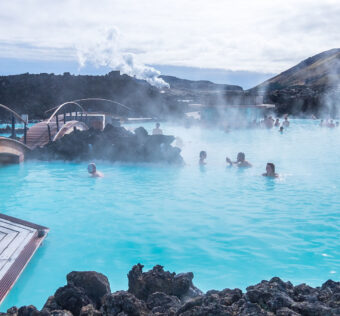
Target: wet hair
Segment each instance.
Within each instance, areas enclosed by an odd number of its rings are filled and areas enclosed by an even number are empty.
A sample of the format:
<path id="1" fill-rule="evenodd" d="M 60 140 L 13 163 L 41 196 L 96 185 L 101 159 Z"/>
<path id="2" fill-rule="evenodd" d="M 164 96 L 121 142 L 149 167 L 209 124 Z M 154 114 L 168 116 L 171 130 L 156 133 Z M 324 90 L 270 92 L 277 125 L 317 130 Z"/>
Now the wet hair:
<path id="1" fill-rule="evenodd" d="M 275 167 L 274 163 L 268 162 L 267 165 L 270 166 L 273 172 L 274 174 L 275 172 Z"/>
<path id="2" fill-rule="evenodd" d="M 96 172 L 96 167 L 95 163 L 90 163 L 87 168 L 89 173 L 91 174 Z"/>
<path id="3" fill-rule="evenodd" d="M 245 160 L 245 154 L 243 152 L 239 152 L 237 156 L 237 158 L 239 158 L 241 160 Z"/>
<path id="4" fill-rule="evenodd" d="M 280 128 L 280 131 L 284 131 L 282 130 L 284 129 L 282 125 Z"/>
<path id="5" fill-rule="evenodd" d="M 207 155 L 206 151 L 201 151 L 199 155 L 200 159 L 205 159 Z"/>

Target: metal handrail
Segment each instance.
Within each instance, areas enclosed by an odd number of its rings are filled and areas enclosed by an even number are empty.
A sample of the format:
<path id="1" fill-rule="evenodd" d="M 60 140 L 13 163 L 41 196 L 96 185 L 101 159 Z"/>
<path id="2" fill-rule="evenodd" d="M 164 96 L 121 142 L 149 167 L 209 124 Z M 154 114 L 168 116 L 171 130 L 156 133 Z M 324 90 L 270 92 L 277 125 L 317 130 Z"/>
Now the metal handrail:
<path id="1" fill-rule="evenodd" d="M 20 115 L 8 107 L 2 104 L 0 104 L 0 108 L 2 108 L 6 110 L 12 114 L 14 116 L 22 122 L 25 123 L 27 122 L 23 119 L 22 119 Z"/>
<path id="2" fill-rule="evenodd" d="M 49 124 L 53 118 L 59 111 L 61 109 L 66 105 L 70 104 L 74 104 L 78 106 L 83 112 L 86 112 L 82 106 L 78 103 L 74 101 L 70 101 L 66 102 L 58 106 L 51 116 L 49 118 L 47 121 L 47 124 Z"/>
<path id="3" fill-rule="evenodd" d="M 82 99 L 79 99 L 71 101 L 68 102 L 74 102 L 91 101 L 102 101 L 112 103 L 120 106 L 123 107 L 128 110 L 132 111 L 132 109 L 125 105 L 116 101 L 111 100 L 103 98 L 86 98 Z M 55 109 L 59 107 L 60 106 L 56 106 L 44 112 L 47 113 L 54 110 Z"/>

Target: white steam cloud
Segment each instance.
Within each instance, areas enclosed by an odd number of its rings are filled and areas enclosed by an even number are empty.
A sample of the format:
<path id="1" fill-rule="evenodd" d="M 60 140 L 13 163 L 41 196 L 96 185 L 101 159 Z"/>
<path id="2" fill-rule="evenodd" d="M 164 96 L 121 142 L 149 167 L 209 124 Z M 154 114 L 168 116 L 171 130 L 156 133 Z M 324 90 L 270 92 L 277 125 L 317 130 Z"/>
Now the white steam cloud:
<path id="1" fill-rule="evenodd" d="M 101 30 L 94 36 L 87 39 L 77 46 L 77 51 L 78 61 L 81 67 L 84 67 L 86 63 L 91 63 L 97 66 L 107 66 L 114 70 L 119 70 L 122 74 L 126 74 L 135 78 L 145 80 L 150 84 L 159 88 L 169 88 L 169 84 L 159 77 L 161 73 L 153 67 L 149 67 L 138 61 L 135 54 L 128 52 L 123 52 L 119 45 L 119 31 L 115 28 L 109 28 L 111 29 Z"/>

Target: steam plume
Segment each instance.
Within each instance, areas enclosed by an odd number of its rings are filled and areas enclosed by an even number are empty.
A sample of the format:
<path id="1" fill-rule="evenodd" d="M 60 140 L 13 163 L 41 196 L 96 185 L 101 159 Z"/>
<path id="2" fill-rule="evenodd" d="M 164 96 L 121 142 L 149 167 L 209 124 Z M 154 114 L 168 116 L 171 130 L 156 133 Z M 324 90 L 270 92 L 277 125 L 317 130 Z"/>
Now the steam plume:
<path id="1" fill-rule="evenodd" d="M 78 61 L 81 67 L 85 66 L 86 63 L 91 63 L 97 66 L 107 66 L 114 70 L 120 70 L 121 74 L 126 74 L 130 76 L 145 80 L 150 84 L 159 88 L 169 88 L 169 84 L 164 81 L 163 79 L 159 78 L 160 72 L 152 67 L 147 66 L 137 60 L 134 54 L 123 52 L 119 46 L 119 31 L 115 28 L 111 28 L 109 29 L 99 31 L 97 35 L 90 38 L 85 41 L 80 45 L 78 45 L 77 50 Z"/>

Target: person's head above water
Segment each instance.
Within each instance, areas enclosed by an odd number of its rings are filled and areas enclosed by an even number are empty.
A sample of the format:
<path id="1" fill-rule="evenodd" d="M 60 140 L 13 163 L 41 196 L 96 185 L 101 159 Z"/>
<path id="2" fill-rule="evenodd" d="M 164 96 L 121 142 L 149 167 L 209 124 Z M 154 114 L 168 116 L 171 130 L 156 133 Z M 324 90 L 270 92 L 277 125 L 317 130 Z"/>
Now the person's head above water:
<path id="1" fill-rule="evenodd" d="M 199 156 L 201 160 L 206 159 L 207 158 L 207 154 L 206 151 L 201 151 Z"/>
<path id="2" fill-rule="evenodd" d="M 282 125 L 279 130 L 281 132 L 283 132 L 284 129 Z"/>
<path id="3" fill-rule="evenodd" d="M 88 169 L 87 167 L 89 174 L 93 177 L 103 177 L 103 174 L 101 172 L 97 171 L 97 169 L 95 163 L 91 163 L 88 165 Z"/>
<path id="4" fill-rule="evenodd" d="M 267 163 L 266 168 L 267 173 L 275 173 L 275 165 L 272 163 Z"/>
<path id="5" fill-rule="evenodd" d="M 243 162 L 245 159 L 245 154 L 243 152 L 239 152 L 237 156 L 237 162 Z"/>
<path id="6" fill-rule="evenodd" d="M 266 173 L 263 174 L 263 176 L 272 177 L 278 177 L 278 176 L 275 172 L 275 165 L 273 163 L 269 162 L 268 162 L 266 166 Z"/>
<path id="7" fill-rule="evenodd" d="M 96 172 L 96 167 L 95 163 L 90 163 L 87 168 L 88 172 L 91 174 L 95 174 Z"/>
<path id="8" fill-rule="evenodd" d="M 156 128 L 159 128 L 160 127 L 160 123 L 157 122 L 156 124 Z"/>

